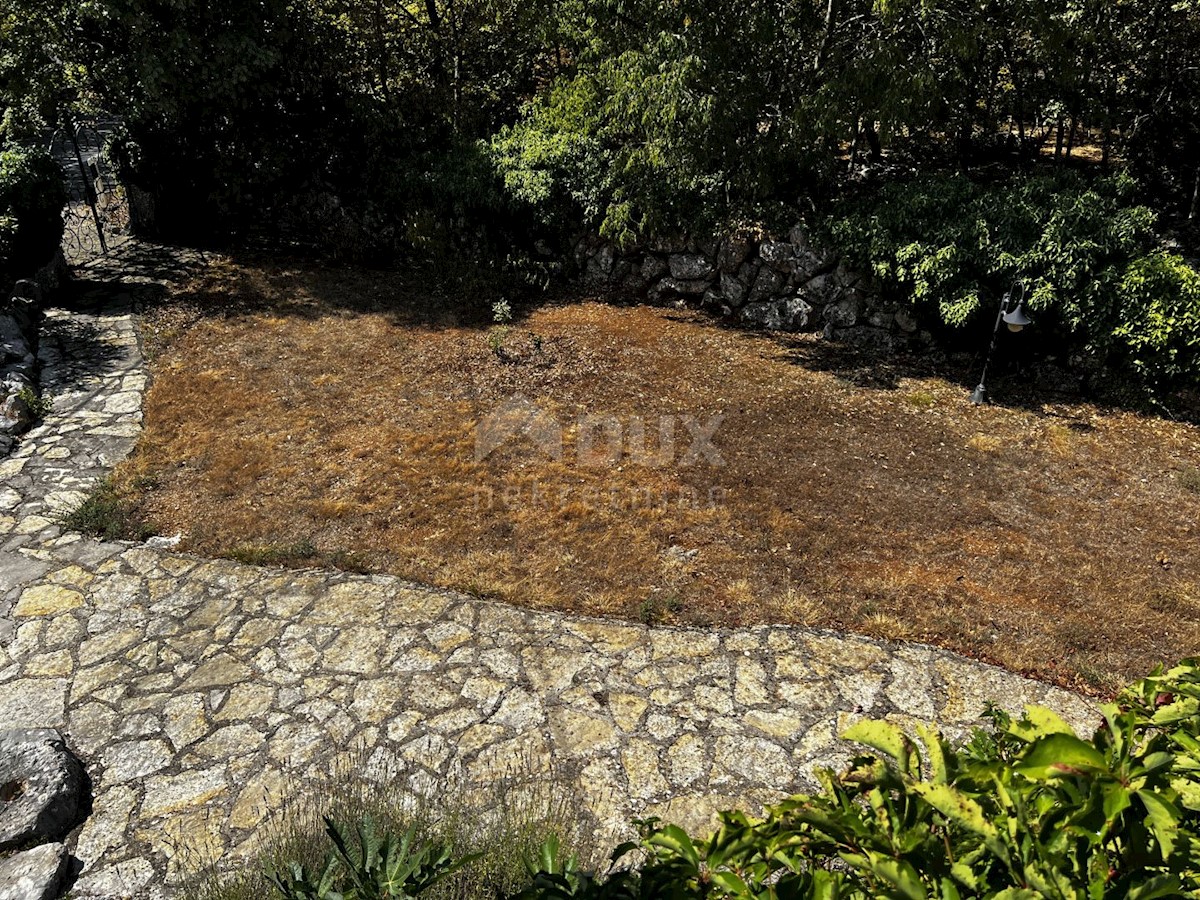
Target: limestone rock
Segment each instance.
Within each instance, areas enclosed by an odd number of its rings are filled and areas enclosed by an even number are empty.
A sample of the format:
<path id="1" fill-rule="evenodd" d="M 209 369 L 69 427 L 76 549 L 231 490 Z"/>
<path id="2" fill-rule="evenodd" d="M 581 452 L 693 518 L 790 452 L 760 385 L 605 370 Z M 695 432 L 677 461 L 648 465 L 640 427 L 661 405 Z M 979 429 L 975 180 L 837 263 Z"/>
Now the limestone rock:
<path id="1" fill-rule="evenodd" d="M 600 283 L 608 281 L 613 272 L 616 261 L 615 249 L 610 245 L 604 244 L 589 257 L 585 269 L 585 280 L 590 283 Z"/>
<path id="2" fill-rule="evenodd" d="M 836 328 L 847 328 L 856 324 L 863 311 L 863 305 L 860 298 L 855 294 L 851 294 L 825 308 L 824 315 L 826 323 Z"/>
<path id="3" fill-rule="evenodd" d="M 693 281 L 707 278 L 713 274 L 713 265 L 705 256 L 697 254 L 677 254 L 670 257 L 669 266 L 672 278 L 681 281 Z"/>
<path id="4" fill-rule="evenodd" d="M 0 900 L 51 900 L 58 896 L 60 884 L 66 872 L 69 859 L 65 845 L 51 842 L 0 860 Z"/>
<path id="5" fill-rule="evenodd" d="M 732 307 L 738 307 L 744 302 L 746 295 L 746 285 L 737 278 L 729 274 L 723 273 L 720 277 L 720 297 Z"/>
<path id="6" fill-rule="evenodd" d="M 672 277 L 668 277 L 659 281 L 650 291 L 651 298 L 657 301 L 668 298 L 673 295 L 700 296 L 709 288 L 710 284 L 707 279 L 687 280 L 682 280 Z"/>
<path id="7" fill-rule="evenodd" d="M 813 272 L 825 266 L 827 261 L 827 254 L 823 253 L 811 244 L 803 227 L 796 224 L 789 233 L 789 241 L 793 248 L 794 259 L 793 266 L 796 271 Z"/>
<path id="8" fill-rule="evenodd" d="M 649 253 L 644 259 L 640 268 L 640 274 L 646 283 L 652 283 L 657 281 L 667 275 L 669 268 L 667 263 L 659 257 Z"/>
<path id="9" fill-rule="evenodd" d="M 765 266 L 759 270 L 750 290 L 747 299 L 749 303 L 756 303 L 774 298 L 779 295 L 785 286 L 786 280 L 782 274 Z"/>
<path id="10" fill-rule="evenodd" d="M 788 299 L 766 302 L 751 303 L 743 308 L 740 315 L 743 322 L 749 325 L 767 330 L 792 332 L 802 330 L 808 325 L 813 308 L 801 298 L 794 297 Z"/>
<path id="11" fill-rule="evenodd" d="M 788 273 L 793 270 L 795 263 L 795 255 L 793 247 L 790 243 L 779 241 L 764 241 L 759 248 L 760 256 L 767 265 L 778 272 Z"/>
<path id="12" fill-rule="evenodd" d="M 838 301 L 840 296 L 839 285 L 833 277 L 827 274 L 821 274 L 806 280 L 797 292 L 808 302 L 814 305 L 826 305 Z"/>
<path id="13" fill-rule="evenodd" d="M 867 326 L 848 328 L 834 328 L 827 324 L 825 332 L 827 338 L 839 341 L 848 345 L 865 350 L 877 352 L 891 352 L 896 346 L 896 337 L 889 330 Z"/>
<path id="14" fill-rule="evenodd" d="M 0 429 L 11 434 L 18 434 L 28 429 L 36 421 L 36 416 L 26 401 L 19 394 L 13 393 L 8 396 L 0 407 Z"/>
<path id="15" fill-rule="evenodd" d="M 0 732 L 0 849 L 9 849 L 29 841 L 57 840 L 74 826 L 79 807 L 84 772 L 79 762 L 68 750 L 58 732 L 50 729 L 15 729 Z"/>
<path id="16" fill-rule="evenodd" d="M 733 237 L 728 237 L 721 242 L 717 255 L 717 267 L 720 272 L 726 274 L 736 273 L 749 256 L 752 249 L 752 244 L 747 238 Z"/>
<path id="17" fill-rule="evenodd" d="M 918 323 L 915 317 L 910 311 L 904 309 L 900 309 L 895 312 L 894 321 L 903 333 L 911 334 L 917 331 L 918 327 Z"/>

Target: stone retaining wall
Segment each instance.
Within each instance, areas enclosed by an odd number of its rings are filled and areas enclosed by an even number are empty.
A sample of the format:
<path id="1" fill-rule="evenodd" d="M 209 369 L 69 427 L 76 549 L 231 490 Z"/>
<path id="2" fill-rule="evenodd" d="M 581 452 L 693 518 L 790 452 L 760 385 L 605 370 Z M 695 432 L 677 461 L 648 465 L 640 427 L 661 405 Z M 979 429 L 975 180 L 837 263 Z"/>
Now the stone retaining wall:
<path id="1" fill-rule="evenodd" d="M 651 244 L 626 251 L 603 239 L 587 236 L 577 242 L 573 255 L 580 277 L 587 284 L 612 288 L 656 303 L 679 302 L 699 305 L 751 327 L 787 332 L 820 331 L 827 338 L 885 350 L 897 349 L 915 343 L 928 343 L 930 339 L 909 311 L 886 303 L 873 279 L 852 270 L 837 252 L 811 242 L 805 229 L 797 224 L 784 239 L 755 240 L 733 236 L 718 240 Z"/>
<path id="2" fill-rule="evenodd" d="M 68 277 L 65 261 L 60 250 L 53 260 L 35 273 L 32 278 L 16 282 L 9 300 L 0 303 L 0 458 L 8 455 L 15 443 L 16 437 L 29 429 L 39 416 L 29 401 L 39 394 L 37 368 L 38 336 L 41 316 L 43 294 L 58 288 Z"/>

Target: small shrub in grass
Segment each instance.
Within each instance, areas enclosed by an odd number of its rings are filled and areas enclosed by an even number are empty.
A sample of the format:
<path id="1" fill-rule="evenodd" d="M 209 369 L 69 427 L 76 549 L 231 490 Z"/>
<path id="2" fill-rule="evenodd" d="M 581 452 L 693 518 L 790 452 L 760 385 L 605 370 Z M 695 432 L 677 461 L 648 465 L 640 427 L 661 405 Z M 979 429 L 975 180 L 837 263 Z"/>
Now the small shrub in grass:
<path id="1" fill-rule="evenodd" d="M 75 531 L 105 540 L 145 540 L 154 534 L 154 529 L 138 516 L 129 500 L 124 497 L 111 479 L 106 479 L 100 483 L 78 507 L 63 517 L 61 525 L 68 531 Z"/>
<path id="2" fill-rule="evenodd" d="M 721 814 L 721 828 L 707 840 L 695 840 L 679 828 L 652 820 L 640 823 L 641 842 L 616 849 L 614 861 L 639 848 L 646 856 L 640 867 L 625 866 L 603 880 L 563 865 L 543 866 L 520 900 L 692 898 L 908 898 L 1001 898 L 1009 900 L 1179 897 L 1200 895 L 1200 659 L 1189 659 L 1167 672 L 1159 670 L 1102 707 L 1102 722 L 1090 740 L 1081 739 L 1052 711 L 1031 705 L 1019 721 L 991 708 L 992 729 L 978 732 L 966 746 L 953 748 L 932 728 L 918 727 L 916 741 L 888 722 L 866 721 L 852 726 L 843 737 L 871 748 L 844 775 L 822 774 L 822 793 L 796 796 L 770 808 L 765 818 L 755 819 L 737 812 Z"/>
<path id="3" fill-rule="evenodd" d="M 1185 490 L 1192 493 L 1200 494 L 1200 469 L 1192 467 L 1186 467 L 1178 474 L 1178 480 L 1181 487 Z"/>
<path id="4" fill-rule="evenodd" d="M 660 596 L 656 594 L 647 597 L 639 605 L 638 612 L 639 620 L 647 625 L 662 624 L 682 611 L 682 603 L 677 595 Z"/>

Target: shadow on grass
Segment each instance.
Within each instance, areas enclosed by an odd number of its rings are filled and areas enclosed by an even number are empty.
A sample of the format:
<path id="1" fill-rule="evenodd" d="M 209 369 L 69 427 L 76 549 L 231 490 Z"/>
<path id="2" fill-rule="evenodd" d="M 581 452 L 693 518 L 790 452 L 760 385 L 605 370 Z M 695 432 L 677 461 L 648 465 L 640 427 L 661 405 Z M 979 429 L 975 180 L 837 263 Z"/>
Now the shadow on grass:
<path id="1" fill-rule="evenodd" d="M 501 300 L 512 303 L 512 319 L 503 323 L 516 327 L 537 307 L 575 295 L 554 290 L 542 292 L 513 275 L 465 262 L 455 264 L 444 262 L 411 269 L 388 270 L 338 266 L 311 259 L 246 251 L 232 253 L 221 259 L 229 261 L 172 290 L 169 297 L 156 298 L 170 305 L 185 308 L 196 318 L 237 318 L 266 312 L 313 321 L 332 316 L 382 315 L 398 327 L 487 329 L 498 323 L 492 305 Z"/>
<path id="2" fill-rule="evenodd" d="M 267 312 L 314 321 L 329 316 L 384 315 L 395 327 L 490 330 L 497 324 L 492 304 L 503 299 L 511 305 L 511 320 L 503 323 L 516 330 L 541 307 L 596 300 L 614 305 L 637 305 L 647 301 L 565 284 L 540 290 L 513 274 L 466 261 L 444 260 L 417 268 L 388 270 L 330 265 L 309 258 L 254 251 L 235 252 L 226 257 L 230 264 L 186 283 L 197 262 L 210 260 L 202 252 L 152 245 L 133 245 L 128 252 L 129 273 L 155 273 L 163 280 L 179 283 L 178 289 L 144 298 L 147 309 L 162 303 L 187 309 L 193 318 L 234 318 Z M 1200 396 L 1183 394 L 1157 402 L 1127 374 L 1099 368 L 1088 375 L 1063 366 L 1050 358 L 1058 348 L 1052 338 L 1023 335 L 1017 340 L 1003 332 L 987 378 L 990 403 L 1052 417 L 1045 406 L 1090 403 L 1099 407 L 1200 424 Z M 886 391 L 899 389 L 907 378 L 936 378 L 960 387 L 968 396 L 978 383 L 990 334 L 986 327 L 958 340 L 967 352 L 938 349 L 916 352 L 853 345 L 823 339 L 816 333 L 786 334 L 757 331 L 704 311 L 688 309 L 681 316 L 706 315 L 711 325 L 759 339 L 770 338 L 782 348 L 785 359 L 808 370 L 832 374 L 854 387 Z"/>
<path id="3" fill-rule="evenodd" d="M 988 405 L 1025 411 L 1041 417 L 1064 419 L 1065 427 L 1084 432 L 1092 427 L 1080 418 L 1048 407 L 1090 404 L 1103 410 L 1131 412 L 1141 416 L 1200 424 L 1200 395 L 1185 390 L 1167 398 L 1155 398 L 1129 374 L 1102 368 L 1088 373 L 1062 366 L 1038 343 L 1019 343 L 1004 333 L 988 368 L 986 381 Z M 988 334 L 980 335 L 980 349 L 975 352 L 948 352 L 935 344 L 924 352 L 859 346 L 824 339 L 818 334 L 782 334 L 749 330 L 733 323 L 719 322 L 720 326 L 740 330 L 749 337 L 770 338 L 783 349 L 783 359 L 808 370 L 831 374 L 853 387 L 884 391 L 900 390 L 907 379 L 934 378 L 962 389 L 964 399 L 969 397 L 979 382 L 984 365 Z"/>

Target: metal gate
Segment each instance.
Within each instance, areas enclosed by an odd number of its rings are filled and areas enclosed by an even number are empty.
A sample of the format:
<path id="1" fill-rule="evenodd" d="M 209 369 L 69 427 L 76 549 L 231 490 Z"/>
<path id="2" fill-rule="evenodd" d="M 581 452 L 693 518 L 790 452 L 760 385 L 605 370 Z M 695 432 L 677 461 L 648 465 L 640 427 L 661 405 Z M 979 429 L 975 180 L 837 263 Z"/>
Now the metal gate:
<path id="1" fill-rule="evenodd" d="M 74 265 L 84 263 L 106 254 L 129 237 L 130 219 L 128 199 L 105 152 L 105 143 L 119 123 L 113 119 L 98 119 L 94 121 L 58 129 L 50 139 L 49 150 L 61 168 L 69 199 L 64 214 L 65 227 L 62 245 L 67 262 Z"/>

